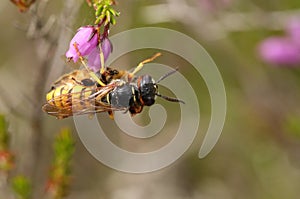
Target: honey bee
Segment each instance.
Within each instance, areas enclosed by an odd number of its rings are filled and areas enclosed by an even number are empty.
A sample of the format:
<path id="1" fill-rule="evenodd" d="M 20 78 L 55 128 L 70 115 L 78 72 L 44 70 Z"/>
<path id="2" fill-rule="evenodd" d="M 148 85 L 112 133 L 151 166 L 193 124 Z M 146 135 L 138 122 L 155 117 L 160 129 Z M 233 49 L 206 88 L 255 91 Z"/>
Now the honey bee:
<path id="1" fill-rule="evenodd" d="M 101 112 L 108 112 L 111 118 L 113 118 L 113 111 L 129 111 L 132 116 L 141 112 L 144 106 L 152 106 L 155 102 L 155 96 L 161 97 L 169 101 L 185 103 L 181 100 L 161 95 L 158 92 L 158 83 L 165 78 L 178 70 L 171 71 L 160 78 L 156 81 L 149 75 L 135 76 L 135 73 L 141 69 L 145 63 L 150 62 L 161 54 L 157 54 L 152 57 L 143 61 L 137 66 L 133 72 L 122 70 L 113 69 L 108 67 L 103 71 L 98 73 L 92 73 L 86 70 L 76 70 L 59 78 L 53 85 L 51 89 L 46 96 L 47 103 L 43 105 L 42 109 L 48 114 L 60 119 L 75 115 L 89 114 Z"/>

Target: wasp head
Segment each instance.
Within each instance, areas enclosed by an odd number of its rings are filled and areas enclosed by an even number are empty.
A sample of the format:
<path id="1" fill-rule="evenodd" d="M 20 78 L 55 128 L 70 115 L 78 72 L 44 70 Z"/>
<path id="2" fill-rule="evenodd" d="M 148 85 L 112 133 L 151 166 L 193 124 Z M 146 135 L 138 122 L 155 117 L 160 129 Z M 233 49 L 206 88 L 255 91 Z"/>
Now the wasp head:
<path id="1" fill-rule="evenodd" d="M 154 104 L 155 102 L 155 95 L 157 94 L 157 90 L 158 90 L 157 86 L 153 78 L 149 75 L 143 75 L 138 78 L 138 83 L 137 83 L 139 91 L 140 91 L 141 96 L 141 100 L 144 106 L 150 106 Z"/>

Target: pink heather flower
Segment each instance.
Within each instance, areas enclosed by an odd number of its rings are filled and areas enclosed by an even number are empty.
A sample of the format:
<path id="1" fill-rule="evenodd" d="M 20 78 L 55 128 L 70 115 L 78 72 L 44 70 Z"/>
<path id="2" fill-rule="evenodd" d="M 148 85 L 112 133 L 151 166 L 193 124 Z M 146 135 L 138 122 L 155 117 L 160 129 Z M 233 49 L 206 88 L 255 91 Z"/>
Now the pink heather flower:
<path id="1" fill-rule="evenodd" d="M 272 37 L 265 39 L 259 46 L 259 52 L 262 59 L 266 62 L 271 64 L 286 65 L 295 65 L 300 64 L 300 46 L 295 43 L 291 38 L 287 37 Z"/>
<path id="2" fill-rule="evenodd" d="M 76 42 L 78 46 L 78 49 L 82 56 L 86 56 L 86 55 L 90 54 L 90 52 L 96 48 L 98 44 L 98 35 L 96 32 L 95 28 L 92 26 L 86 26 L 79 28 L 77 32 L 73 38 L 70 43 L 69 49 L 66 53 L 66 57 L 73 60 L 76 63 L 79 57 L 76 50 L 74 46 L 75 41 Z"/>
<path id="3" fill-rule="evenodd" d="M 286 32 L 288 36 L 300 46 L 300 18 L 291 19 L 288 23 L 286 28 Z"/>
<path id="4" fill-rule="evenodd" d="M 102 66 L 101 65 L 100 56 L 100 52 L 99 48 L 96 48 L 92 50 L 92 51 L 88 56 L 88 64 L 87 64 L 92 70 L 96 72 L 99 71 Z M 107 38 L 106 38 L 102 41 L 101 46 L 104 56 L 104 61 L 106 61 L 112 51 L 112 45 L 109 39 Z"/>

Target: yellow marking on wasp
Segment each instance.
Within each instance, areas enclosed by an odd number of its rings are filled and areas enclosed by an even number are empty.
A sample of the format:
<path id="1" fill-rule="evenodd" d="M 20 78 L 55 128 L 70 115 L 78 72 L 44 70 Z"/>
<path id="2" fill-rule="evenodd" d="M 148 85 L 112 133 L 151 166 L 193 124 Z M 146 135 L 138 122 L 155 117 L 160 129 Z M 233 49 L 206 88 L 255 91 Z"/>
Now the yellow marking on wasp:
<path id="1" fill-rule="evenodd" d="M 107 94 L 106 97 L 107 103 L 110 104 L 109 94 Z"/>
<path id="2" fill-rule="evenodd" d="M 62 107 L 63 105 L 62 106 L 60 95 L 61 97 L 61 90 L 63 87 L 64 86 L 59 86 L 61 87 L 58 87 L 53 91 L 52 96 L 53 101 L 54 105 L 58 107 Z"/>
<path id="3" fill-rule="evenodd" d="M 69 89 L 65 87 L 63 87 L 63 89 L 61 93 L 63 95 L 68 93 Z"/>
<path id="4" fill-rule="evenodd" d="M 131 87 L 132 92 L 133 96 L 134 102 L 136 102 L 136 99 L 134 87 Z"/>
<path id="5" fill-rule="evenodd" d="M 54 90 L 54 97 L 57 97 L 61 95 L 60 91 L 62 87 L 58 87 L 58 88 Z"/>
<path id="6" fill-rule="evenodd" d="M 48 101 L 50 101 L 52 98 L 54 90 L 51 90 L 48 94 L 47 92 L 46 99 Z"/>
<path id="7" fill-rule="evenodd" d="M 61 97 L 60 95 L 61 106 L 64 106 L 62 107 L 66 106 L 66 105 L 68 101 L 68 96 L 66 95 L 69 91 L 71 89 L 68 89 L 68 86 L 63 86 L 61 89 Z"/>
<path id="8" fill-rule="evenodd" d="M 83 88 L 82 86 L 77 85 L 73 87 L 72 94 L 72 105 L 81 106 L 79 102 L 80 101 L 81 91 Z"/>

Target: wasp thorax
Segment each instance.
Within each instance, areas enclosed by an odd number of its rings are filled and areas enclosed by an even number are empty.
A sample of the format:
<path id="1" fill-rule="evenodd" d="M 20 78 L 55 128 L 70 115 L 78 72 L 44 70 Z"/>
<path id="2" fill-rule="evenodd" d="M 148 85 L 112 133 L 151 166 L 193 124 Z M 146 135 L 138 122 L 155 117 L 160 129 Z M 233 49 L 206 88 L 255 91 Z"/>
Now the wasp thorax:
<path id="1" fill-rule="evenodd" d="M 140 91 L 141 95 L 141 98 L 144 105 L 149 106 L 153 105 L 155 102 L 155 96 L 157 92 L 157 86 L 153 78 L 149 75 L 143 75 L 145 76 L 141 76 L 138 81 L 138 87 Z"/>

